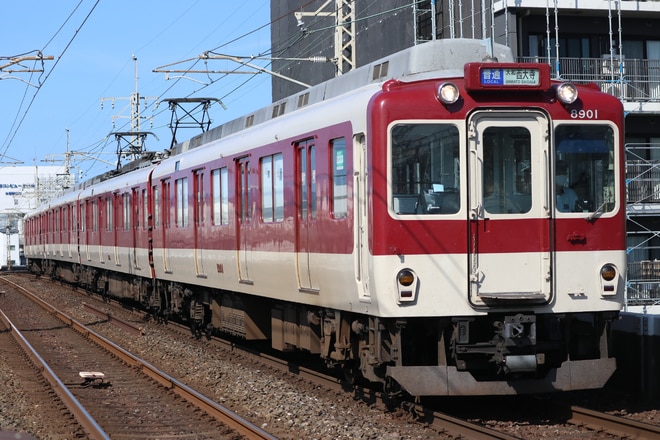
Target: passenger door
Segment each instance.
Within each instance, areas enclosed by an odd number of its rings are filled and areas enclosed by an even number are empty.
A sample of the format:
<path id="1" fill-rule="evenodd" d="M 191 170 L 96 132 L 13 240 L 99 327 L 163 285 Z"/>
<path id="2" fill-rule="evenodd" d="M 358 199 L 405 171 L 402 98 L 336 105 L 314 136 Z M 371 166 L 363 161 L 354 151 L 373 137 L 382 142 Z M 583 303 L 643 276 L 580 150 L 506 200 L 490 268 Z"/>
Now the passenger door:
<path id="1" fill-rule="evenodd" d="M 541 113 L 502 111 L 475 113 L 468 122 L 469 150 L 469 197 L 470 209 L 468 245 L 469 259 L 470 301 L 476 305 L 489 305 L 499 301 L 530 301 L 542 303 L 551 300 L 551 270 L 550 249 L 551 223 L 549 215 L 551 190 L 548 182 L 549 156 L 548 119 Z"/>
<path id="2" fill-rule="evenodd" d="M 196 170 L 193 175 L 193 190 L 194 196 L 193 205 L 193 219 L 194 237 L 195 261 L 196 275 L 199 277 L 206 277 L 203 263 L 204 261 L 203 238 L 203 230 L 205 222 L 204 211 L 204 184 L 203 179 L 204 175 L 203 170 Z"/>
<path id="3" fill-rule="evenodd" d="M 320 291 L 316 274 L 317 269 L 310 262 L 310 253 L 315 242 L 317 222 L 316 179 L 316 149 L 313 139 L 296 143 L 296 197 L 297 203 L 296 226 L 296 265 L 299 289 L 305 291 L 314 293 Z"/>
<path id="4" fill-rule="evenodd" d="M 236 199 L 237 207 L 236 211 L 237 221 L 237 231 L 236 235 L 237 243 L 237 264 L 238 268 L 239 282 L 245 284 L 253 284 L 249 274 L 249 263 L 251 252 L 249 237 L 250 237 L 251 218 L 250 181 L 250 162 L 248 156 L 237 160 L 236 164 L 237 168 L 236 176 L 237 180 L 236 189 Z"/>

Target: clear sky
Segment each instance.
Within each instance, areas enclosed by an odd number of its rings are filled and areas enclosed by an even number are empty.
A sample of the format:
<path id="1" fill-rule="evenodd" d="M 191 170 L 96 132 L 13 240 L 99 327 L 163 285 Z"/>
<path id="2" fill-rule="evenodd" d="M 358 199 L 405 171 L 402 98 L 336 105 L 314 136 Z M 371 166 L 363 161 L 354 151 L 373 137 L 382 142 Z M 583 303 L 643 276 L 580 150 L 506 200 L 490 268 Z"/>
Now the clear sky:
<path id="1" fill-rule="evenodd" d="M 84 179 L 113 168 L 116 159 L 117 141 L 111 133 L 130 131 L 130 98 L 136 89 L 136 65 L 138 90 L 141 97 L 141 131 L 152 131 L 158 138 L 149 136 L 144 144 L 148 151 L 161 151 L 169 147 L 171 140 L 170 122 L 171 112 L 164 101 L 156 109 L 155 102 L 169 98 L 206 97 L 222 99 L 227 109 L 215 103 L 210 107 L 212 127 L 269 104 L 271 100 L 271 77 L 266 74 L 252 75 L 186 74 L 187 79 L 176 79 L 181 73 L 164 74 L 152 72 L 156 68 L 208 70 L 235 70 L 239 65 L 229 61 L 209 60 L 206 64 L 197 58 L 207 51 L 236 56 L 268 55 L 270 47 L 270 0 L 198 0 L 176 1 L 150 0 L 24 0 L 3 2 L 0 55 L 0 105 L 0 169 L 15 161 L 26 165 L 58 165 L 63 163 L 67 149 L 75 154 L 71 155 L 72 171 Z M 8 58 L 37 55 L 38 51 L 55 59 L 43 62 L 43 72 L 9 72 L 9 70 L 42 69 L 42 62 L 27 61 L 7 67 Z M 200 133 L 200 128 L 185 128 L 176 133 L 180 142 Z M 253 64 L 267 67 L 267 61 L 254 60 Z"/>

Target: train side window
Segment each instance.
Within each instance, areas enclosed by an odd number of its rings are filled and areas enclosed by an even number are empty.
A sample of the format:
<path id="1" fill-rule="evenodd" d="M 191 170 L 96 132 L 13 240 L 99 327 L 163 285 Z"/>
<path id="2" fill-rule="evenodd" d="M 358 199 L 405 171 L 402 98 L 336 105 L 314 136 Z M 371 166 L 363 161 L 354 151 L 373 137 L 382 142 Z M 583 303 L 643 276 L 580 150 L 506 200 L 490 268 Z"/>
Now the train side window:
<path id="1" fill-rule="evenodd" d="M 93 231 L 98 231 L 99 227 L 99 209 L 98 202 L 99 201 L 95 200 L 92 202 L 93 206 Z"/>
<path id="2" fill-rule="evenodd" d="M 148 228 L 148 219 L 149 215 L 148 202 L 148 192 L 145 188 L 142 191 L 143 214 L 143 228 L 146 229 Z"/>
<path id="3" fill-rule="evenodd" d="M 62 210 L 62 223 L 61 230 L 65 232 L 68 232 L 69 225 L 68 221 L 69 211 L 69 207 L 65 205 Z"/>
<path id="4" fill-rule="evenodd" d="M 346 157 L 346 142 L 344 138 L 339 138 L 331 140 L 332 161 L 333 167 L 332 180 L 332 213 L 334 218 L 347 218 L 347 180 Z"/>
<path id="5" fill-rule="evenodd" d="M 310 180 L 310 200 L 311 218 L 316 220 L 317 214 L 317 209 L 316 186 L 316 149 L 313 144 L 309 149 L 309 156 L 310 162 L 309 166 Z"/>
<path id="6" fill-rule="evenodd" d="M 205 221 L 204 210 L 204 188 L 203 184 L 204 180 L 204 174 L 202 170 L 197 170 L 194 174 L 194 184 L 195 210 L 194 215 L 195 225 L 199 226 L 204 225 Z"/>
<path id="7" fill-rule="evenodd" d="M 184 178 L 177 179 L 175 180 L 176 200 L 176 227 L 188 227 L 188 180 L 185 176 Z"/>
<path id="8" fill-rule="evenodd" d="M 123 230 L 127 230 L 131 228 L 131 223 L 130 219 L 131 215 L 131 208 L 130 204 L 131 200 L 129 192 L 122 195 L 123 211 Z"/>
<path id="9" fill-rule="evenodd" d="M 213 225 L 225 225 L 229 223 L 228 183 L 228 172 L 227 167 L 223 167 L 223 168 L 212 170 L 211 174 L 212 182 L 212 201 L 213 205 L 212 214 L 212 219 Z"/>
<path id="10" fill-rule="evenodd" d="M 153 186 L 153 227 L 157 229 L 160 225 L 160 205 L 159 190 L 158 186 Z"/>
<path id="11" fill-rule="evenodd" d="M 460 180 L 459 132 L 455 125 L 434 123 L 401 123 L 392 127 L 390 135 L 391 155 L 391 209 L 396 215 L 456 214 L 460 208 L 459 184 Z"/>
<path id="12" fill-rule="evenodd" d="M 313 139 L 297 143 L 298 174 L 297 179 L 299 204 L 298 213 L 300 218 L 306 220 L 312 220 L 316 219 L 317 213 L 316 186 L 316 151 Z"/>
<path id="13" fill-rule="evenodd" d="M 86 222 L 87 222 L 87 218 L 86 213 L 87 205 L 85 201 L 81 201 L 80 204 L 80 231 L 82 232 L 86 231 L 87 227 Z"/>
<path id="14" fill-rule="evenodd" d="M 284 220 L 284 210 L 283 157 L 281 153 L 261 158 L 261 181 L 262 207 L 262 220 L 265 222 L 280 222 Z"/>
<path id="15" fill-rule="evenodd" d="M 162 202 L 160 206 L 161 210 L 160 213 L 161 215 L 162 225 L 164 229 L 169 229 L 171 225 L 170 209 L 171 205 L 171 185 L 169 180 L 164 180 L 162 183 L 162 192 L 161 194 Z"/>
<path id="16" fill-rule="evenodd" d="M 107 231 L 111 231 L 113 227 L 113 198 L 111 197 L 106 197 L 105 202 L 106 200 L 106 229 Z"/>

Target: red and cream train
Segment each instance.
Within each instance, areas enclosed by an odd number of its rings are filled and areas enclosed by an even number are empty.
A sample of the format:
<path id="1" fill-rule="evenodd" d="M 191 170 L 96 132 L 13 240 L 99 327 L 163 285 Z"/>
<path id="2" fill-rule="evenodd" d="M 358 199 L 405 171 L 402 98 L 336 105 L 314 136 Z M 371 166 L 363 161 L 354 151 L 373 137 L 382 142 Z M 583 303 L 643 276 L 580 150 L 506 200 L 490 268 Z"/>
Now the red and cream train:
<path id="1" fill-rule="evenodd" d="M 458 39 L 431 42 L 405 50 L 314 87 L 257 112 L 215 128 L 177 146 L 164 157 L 147 156 L 117 172 L 81 183 L 25 218 L 26 254 L 31 269 L 114 296 L 135 300 L 161 314 L 183 316 L 195 328 L 229 333 L 251 339 L 271 339 L 274 349 L 303 350 L 320 355 L 327 363 L 382 384 L 389 394 L 402 389 L 414 396 L 530 393 L 602 387 L 616 368 L 610 345 L 610 322 L 616 318 L 623 302 L 625 260 L 623 158 L 623 111 L 621 102 L 591 86 L 551 81 L 548 64 L 514 64 L 510 50 L 497 44 L 491 50 L 481 41 Z"/>

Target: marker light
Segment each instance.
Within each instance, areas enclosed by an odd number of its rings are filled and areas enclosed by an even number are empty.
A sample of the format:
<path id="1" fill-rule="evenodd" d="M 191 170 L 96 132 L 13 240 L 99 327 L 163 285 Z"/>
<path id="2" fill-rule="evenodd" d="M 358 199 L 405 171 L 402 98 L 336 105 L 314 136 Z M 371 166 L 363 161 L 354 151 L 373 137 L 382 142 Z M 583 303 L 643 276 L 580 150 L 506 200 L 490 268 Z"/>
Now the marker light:
<path id="1" fill-rule="evenodd" d="M 413 283 L 415 278 L 413 273 L 409 270 L 408 269 L 404 269 L 399 272 L 397 278 L 399 283 L 403 286 L 409 286 Z"/>
<path id="2" fill-rule="evenodd" d="M 578 95 L 578 91 L 575 85 L 571 83 L 563 83 L 558 85 L 556 89 L 556 93 L 557 99 L 561 102 L 565 104 L 571 104 L 577 100 Z"/>
<path id="3" fill-rule="evenodd" d="M 449 105 L 454 103 L 458 100 L 460 95 L 458 87 L 454 83 L 446 82 L 441 84 L 438 88 L 437 93 L 437 98 L 444 104 Z"/>
<path id="4" fill-rule="evenodd" d="M 605 264 L 601 269 L 601 277 L 606 281 L 612 281 L 616 276 L 616 271 L 615 267 L 611 264 Z"/>
<path id="5" fill-rule="evenodd" d="M 399 304 L 406 303 L 415 303 L 418 289 L 418 279 L 412 270 L 408 269 L 402 269 L 396 274 L 398 297 L 397 301 Z"/>

